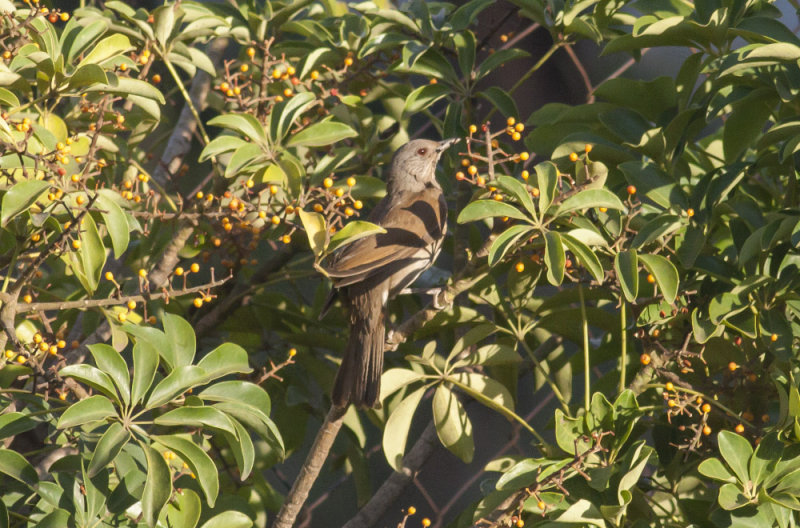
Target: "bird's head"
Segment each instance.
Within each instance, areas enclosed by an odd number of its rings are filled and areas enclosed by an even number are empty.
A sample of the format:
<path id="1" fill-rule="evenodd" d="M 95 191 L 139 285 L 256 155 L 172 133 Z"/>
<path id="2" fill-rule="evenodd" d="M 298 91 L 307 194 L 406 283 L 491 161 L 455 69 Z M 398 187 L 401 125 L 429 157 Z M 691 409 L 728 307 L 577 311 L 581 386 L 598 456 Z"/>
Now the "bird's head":
<path id="1" fill-rule="evenodd" d="M 393 157 L 387 179 L 387 183 L 391 191 L 409 191 L 413 192 L 420 191 L 429 186 L 438 186 L 435 177 L 435 170 L 439 159 L 444 151 L 458 141 L 458 139 L 450 139 L 442 141 L 436 141 L 424 139 L 415 139 L 405 144 L 397 150 Z"/>

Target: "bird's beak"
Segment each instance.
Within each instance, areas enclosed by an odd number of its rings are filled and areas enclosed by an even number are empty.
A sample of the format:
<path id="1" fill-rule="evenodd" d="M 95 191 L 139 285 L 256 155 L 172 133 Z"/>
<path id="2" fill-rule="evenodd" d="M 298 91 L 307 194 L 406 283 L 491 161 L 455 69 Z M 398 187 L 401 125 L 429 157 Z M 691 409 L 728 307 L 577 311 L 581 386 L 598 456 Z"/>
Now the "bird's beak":
<path id="1" fill-rule="evenodd" d="M 436 149 L 436 151 L 440 153 L 444 151 L 459 141 L 460 141 L 460 138 L 452 138 L 450 139 L 444 140 L 440 142 L 439 143 Z"/>

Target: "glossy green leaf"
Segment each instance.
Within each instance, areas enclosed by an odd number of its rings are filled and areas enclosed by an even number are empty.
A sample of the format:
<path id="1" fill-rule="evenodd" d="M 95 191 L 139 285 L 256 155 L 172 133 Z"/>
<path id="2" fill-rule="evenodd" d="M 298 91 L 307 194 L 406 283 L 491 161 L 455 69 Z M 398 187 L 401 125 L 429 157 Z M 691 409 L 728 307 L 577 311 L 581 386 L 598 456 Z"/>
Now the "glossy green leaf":
<path id="1" fill-rule="evenodd" d="M 298 213 L 309 241 L 310 247 L 315 256 L 321 256 L 325 248 L 325 242 L 327 233 L 325 219 L 321 214 L 314 212 L 309 212 L 302 209 L 298 209 Z"/>
<path id="2" fill-rule="evenodd" d="M 598 283 L 602 283 L 604 278 L 604 271 L 599 259 L 592 249 L 579 240 L 563 232 L 561 236 L 563 242 L 568 248 L 577 258 L 582 265 L 586 268 Z"/>
<path id="3" fill-rule="evenodd" d="M 182 317 L 169 313 L 165 313 L 163 320 L 164 332 L 175 359 L 174 368 L 191 364 L 194 359 L 196 350 L 196 337 L 192 325 Z"/>
<path id="4" fill-rule="evenodd" d="M 127 443 L 131 437 L 130 432 L 124 428 L 119 422 L 114 422 L 106 431 L 100 439 L 92 453 L 91 459 L 87 469 L 87 473 L 90 478 L 96 475 L 114 461 L 115 458 Z"/>
<path id="5" fill-rule="evenodd" d="M 472 31 L 466 30 L 454 33 L 452 38 L 462 75 L 469 78 L 475 65 L 476 49 L 476 39 Z"/>
<path id="6" fill-rule="evenodd" d="M 255 448 L 248 432 L 237 420 L 233 419 L 231 421 L 237 431 L 237 435 L 233 435 L 226 433 L 223 434 L 236 461 L 238 471 L 242 480 L 247 479 L 251 472 L 255 461 Z"/>
<path id="7" fill-rule="evenodd" d="M 153 435 L 153 439 L 176 453 L 189 467 L 196 476 L 208 504 L 213 507 L 219 492 L 219 481 L 217 469 L 209 455 L 199 446 L 191 440 L 179 435 Z"/>
<path id="8" fill-rule="evenodd" d="M 402 467 L 402 462 L 408 437 L 412 419 L 427 388 L 428 387 L 421 387 L 414 392 L 408 395 L 398 404 L 389 417 L 384 428 L 383 439 L 383 447 L 384 453 L 389 464 L 395 471 L 400 471 Z"/>
<path id="9" fill-rule="evenodd" d="M 519 115 L 515 100 L 504 90 L 497 86 L 491 86 L 477 94 L 491 103 L 493 107 L 497 109 L 502 115 L 511 116 Z"/>
<path id="10" fill-rule="evenodd" d="M 539 210 L 542 215 L 548 210 L 554 199 L 559 178 L 559 173 L 557 167 L 551 162 L 544 162 L 538 164 L 534 167 L 540 192 L 539 197 Z"/>
<path id="11" fill-rule="evenodd" d="M 171 34 L 175 26 L 176 18 L 176 14 L 179 4 L 165 5 L 155 9 L 153 13 L 154 19 L 154 34 L 159 44 L 166 49 Z"/>
<path id="12" fill-rule="evenodd" d="M 291 126 L 299 116 L 313 104 L 316 98 L 315 94 L 311 92 L 302 92 L 293 96 L 285 102 L 276 104 L 273 108 L 270 117 L 270 123 L 269 130 L 271 140 L 275 143 L 281 143 L 288 132 Z"/>
<path id="13" fill-rule="evenodd" d="M 661 237 L 672 233 L 681 228 L 684 224 L 680 220 L 680 216 L 663 214 L 656 217 L 640 228 L 634 237 L 631 243 L 631 247 L 638 249 Z"/>
<path id="14" fill-rule="evenodd" d="M 233 343 L 224 343 L 204 356 L 196 365 L 205 371 L 209 381 L 230 374 L 246 374 L 252 372 L 252 368 L 249 365 L 247 352 L 241 347 Z"/>
<path id="15" fill-rule="evenodd" d="M 512 205 L 502 202 L 498 202 L 494 200 L 477 200 L 468 204 L 459 214 L 457 221 L 461 224 L 493 217 L 505 217 L 514 218 L 530 222 L 527 216 L 521 211 Z"/>
<path id="16" fill-rule="evenodd" d="M 98 190 L 96 203 L 101 212 L 104 224 L 108 232 L 110 237 L 115 258 L 119 259 L 127 249 L 130 242 L 130 235 L 131 229 L 126 216 L 121 207 L 112 199 L 106 193 L 114 191 L 106 190 Z"/>
<path id="17" fill-rule="evenodd" d="M 8 449 L 0 449 L 0 473 L 4 474 L 33 488 L 39 481 L 36 471 L 26 459 L 20 454 L 15 451 Z"/>
<path id="18" fill-rule="evenodd" d="M 748 467 L 750 459 L 753 453 L 753 449 L 749 442 L 742 436 L 731 431 L 722 430 L 717 437 L 720 453 L 727 464 L 733 471 L 739 481 L 743 483 L 749 480 L 749 474 Z"/>
<path id="19" fill-rule="evenodd" d="M 723 131 L 723 139 L 724 153 L 726 162 L 731 163 L 738 159 L 740 155 L 755 144 L 762 133 L 766 123 L 772 113 L 773 107 L 777 102 L 777 98 L 770 97 L 773 92 L 769 89 L 757 91 L 736 104 L 727 119 Z"/>
<path id="20" fill-rule="evenodd" d="M 726 510 L 733 510 L 745 506 L 751 502 L 742 494 L 742 489 L 737 485 L 729 483 L 721 485 L 719 492 L 718 501 L 721 507 Z"/>
<path id="21" fill-rule="evenodd" d="M 238 132 L 246 138 L 256 141 L 266 142 L 266 134 L 261 124 L 252 115 L 246 114 L 224 114 L 209 120 L 208 125 L 221 127 Z"/>
<path id="22" fill-rule="evenodd" d="M 33 429 L 40 423 L 29 416 L 20 412 L 13 411 L 0 414 L 0 439 L 17 436 L 16 435 Z"/>
<path id="23" fill-rule="evenodd" d="M 725 482 L 736 482 L 736 478 L 720 460 L 716 458 L 708 458 L 700 463 L 698 467 L 698 472 L 703 475 L 709 478 Z"/>
<path id="24" fill-rule="evenodd" d="M 516 48 L 500 49 L 491 54 L 479 65 L 476 75 L 476 81 L 481 79 L 496 69 L 501 68 L 512 61 L 530 56 L 529 52 Z M 506 114 L 506 117 L 518 117 L 518 114 Z"/>
<path id="25" fill-rule="evenodd" d="M 287 143 L 287 146 L 301 146 L 316 147 L 327 146 L 345 139 L 355 137 L 359 134 L 347 124 L 326 119 L 309 126 L 297 133 L 292 135 Z"/>
<path id="26" fill-rule="evenodd" d="M 59 371 L 59 375 L 63 377 L 71 377 L 101 392 L 106 396 L 118 402 L 119 398 L 115 387 L 110 376 L 98 368 L 87 364 L 76 364 L 64 367 Z"/>
<path id="27" fill-rule="evenodd" d="M 504 175 L 500 175 L 496 181 L 498 187 L 504 190 L 525 208 L 532 218 L 536 218 L 537 214 L 530 192 L 526 186 L 518 180 L 509 176 Z"/>
<path id="28" fill-rule="evenodd" d="M 68 24 L 61 36 L 61 48 L 66 57 L 66 62 L 73 63 L 75 57 L 79 56 L 89 46 L 98 39 L 106 32 L 108 25 L 107 21 L 103 20 L 97 20 L 83 26 L 76 24 L 73 27 Z"/>
<path id="29" fill-rule="evenodd" d="M 184 406 L 165 413 L 155 418 L 154 423 L 158 425 L 166 425 L 181 426 L 189 428 L 195 428 L 203 426 L 225 431 L 235 436 L 236 431 L 230 419 L 223 413 L 217 409 L 212 407 L 196 407 Z"/>
<path id="30" fill-rule="evenodd" d="M 134 47 L 127 36 L 119 33 L 116 33 L 100 40 L 92 49 L 89 53 L 85 55 L 78 65 L 78 67 L 88 64 L 99 64 L 133 49 Z"/>
<path id="31" fill-rule="evenodd" d="M 114 383 L 121 396 L 123 402 L 127 405 L 130 401 L 130 381 L 128 367 L 125 361 L 117 351 L 107 344 L 98 343 L 88 346 L 98 368 L 108 376 Z"/>
<path id="32" fill-rule="evenodd" d="M 443 84 L 427 84 L 420 87 L 411 92 L 406 99 L 403 111 L 403 116 L 410 116 L 428 108 L 438 101 L 451 93 L 452 89 Z"/>
<path id="33" fill-rule="evenodd" d="M 553 214 L 554 216 L 563 215 L 575 211 L 604 207 L 609 209 L 622 210 L 626 208 L 618 197 L 606 189 L 586 189 L 564 200 Z"/>
<path id="34" fill-rule="evenodd" d="M 109 82 L 108 77 L 102 67 L 94 64 L 88 64 L 80 67 L 69 77 L 68 85 L 71 90 L 77 90 L 97 84 L 106 84 Z"/>
<path id="35" fill-rule="evenodd" d="M 79 237 L 80 249 L 69 252 L 69 261 L 76 276 L 88 293 L 92 293 L 97 289 L 106 258 L 106 251 L 96 225 L 91 215 L 86 215 L 82 218 Z"/>
<path id="36" fill-rule="evenodd" d="M 158 365 L 158 352 L 152 344 L 145 340 L 137 340 L 133 348 L 133 378 L 131 392 L 131 402 L 134 404 L 141 402 L 153 382 Z"/>
<path id="37" fill-rule="evenodd" d="M 724 325 L 718 325 L 713 323 L 706 315 L 702 314 L 698 308 L 695 308 L 692 312 L 691 317 L 693 334 L 696 341 L 701 344 L 705 343 L 710 339 L 721 334 L 724 329 Z"/>
<path id="38" fill-rule="evenodd" d="M 619 252 L 615 257 L 614 266 L 618 281 L 626 298 L 630 302 L 634 302 L 638 294 L 638 282 L 639 278 L 638 265 L 638 256 L 635 250 Z"/>
<path id="39" fill-rule="evenodd" d="M 547 270 L 547 279 L 551 284 L 556 286 L 560 285 L 563 281 L 565 270 L 566 257 L 562 242 L 562 237 L 558 232 L 552 231 L 548 231 L 545 235 L 545 263 Z"/>
<path id="40" fill-rule="evenodd" d="M 498 262 L 502 260 L 508 251 L 512 249 L 521 238 L 531 233 L 535 229 L 529 225 L 516 225 L 507 229 L 502 233 L 493 241 L 489 251 L 488 260 L 489 265 L 493 266 Z"/>
<path id="41" fill-rule="evenodd" d="M 155 527 L 162 510 L 166 505 L 172 493 L 173 488 L 170 470 L 162 455 L 150 446 L 143 446 L 147 464 L 147 475 L 141 499 L 142 505 L 142 516 L 144 523 L 151 527 Z"/>
<path id="42" fill-rule="evenodd" d="M 175 369 L 155 386 L 145 404 L 146 408 L 154 408 L 165 404 L 189 389 L 206 381 L 207 377 L 205 371 L 199 367 L 194 365 L 186 365 Z"/>
<path id="43" fill-rule="evenodd" d="M 200 498 L 193 490 L 186 488 L 182 488 L 174 493 L 174 500 L 169 503 L 167 507 L 167 520 L 171 528 L 195 528 L 200 518 L 202 507 Z"/>
<path id="44" fill-rule="evenodd" d="M 162 92 L 152 85 L 144 81 L 127 77 L 119 76 L 115 76 L 108 74 L 108 83 L 104 84 L 94 84 L 88 87 L 84 88 L 84 92 L 98 92 L 109 93 L 126 97 L 140 97 L 151 100 L 162 105 L 166 104 Z"/>
<path id="45" fill-rule="evenodd" d="M 513 346 L 498 344 L 489 344 L 481 347 L 467 357 L 459 360 L 453 364 L 454 368 L 473 365 L 493 366 L 498 365 L 506 365 L 519 363 L 522 359 Z"/>
<path id="46" fill-rule="evenodd" d="M 211 401 L 232 402 L 253 407 L 266 416 L 270 415 L 271 405 L 271 401 L 267 392 L 259 386 L 250 382 L 238 380 L 230 380 L 213 384 L 197 395 L 202 399 Z"/>
<path id="47" fill-rule="evenodd" d="M 435 392 L 432 404 L 434 421 L 439 439 L 446 448 L 466 463 L 471 463 L 475 449 L 471 422 L 468 417 L 465 410 L 453 392 L 446 388 L 444 384 L 440 384 Z"/>
<path id="48" fill-rule="evenodd" d="M 224 153 L 234 151 L 248 143 L 237 136 L 227 135 L 219 135 L 208 143 L 201 152 L 197 160 L 201 162 Z"/>
<path id="49" fill-rule="evenodd" d="M 402 388 L 415 382 L 424 379 L 424 375 L 418 372 L 409 369 L 399 368 L 391 368 L 383 372 L 381 379 L 381 392 L 379 401 L 384 402 L 385 398 Z"/>
<path id="50" fill-rule="evenodd" d="M 678 271 L 672 263 L 664 257 L 660 255 L 640 254 L 637 256 L 648 272 L 652 274 L 666 301 L 671 304 L 676 300 L 679 287 L 679 275 Z"/>
<path id="51" fill-rule="evenodd" d="M 253 521 L 245 514 L 239 511 L 229 510 L 218 514 L 206 521 L 200 528 L 249 528 L 253 525 Z"/>
<path id="52" fill-rule="evenodd" d="M 10 190 L 3 195 L 1 208 L 2 212 L 0 216 L 0 226 L 5 227 L 10 220 L 22 212 L 28 210 L 36 201 L 50 186 L 48 182 L 41 180 L 27 180 L 15 184 Z"/>
<path id="53" fill-rule="evenodd" d="M 386 233 L 386 230 L 382 227 L 367 221 L 356 220 L 349 222 L 335 234 L 331 238 L 326 251 L 330 253 L 339 248 L 363 238 L 379 234 Z"/>
<path id="54" fill-rule="evenodd" d="M 451 381 L 457 382 L 458 389 L 465 392 L 472 397 L 475 398 L 483 404 L 501 412 L 513 411 L 515 406 L 513 397 L 509 391 L 502 383 L 483 374 L 475 372 L 460 372 L 448 378 Z"/>
<path id="55" fill-rule="evenodd" d="M 72 405 L 62 414 L 57 423 L 56 427 L 60 429 L 74 427 L 88 423 L 105 419 L 117 415 L 116 411 L 110 400 L 106 397 L 102 395 L 95 395 L 79 401 Z"/>

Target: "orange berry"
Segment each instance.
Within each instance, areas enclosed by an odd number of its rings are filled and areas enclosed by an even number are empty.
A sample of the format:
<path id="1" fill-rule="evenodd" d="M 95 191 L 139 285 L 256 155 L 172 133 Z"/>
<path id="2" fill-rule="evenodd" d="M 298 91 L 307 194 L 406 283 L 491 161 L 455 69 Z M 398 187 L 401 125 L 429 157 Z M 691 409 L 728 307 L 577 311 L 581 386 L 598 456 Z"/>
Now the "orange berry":
<path id="1" fill-rule="evenodd" d="M 736 433 L 740 434 L 744 433 L 745 428 L 744 428 L 743 424 L 739 423 L 741 424 L 737 424 L 734 429 Z"/>
<path id="2" fill-rule="evenodd" d="M 347 67 L 352 66 L 354 62 L 352 57 L 346 57 L 344 60 L 344 65 Z"/>
<path id="3" fill-rule="evenodd" d="M 477 126 L 473 124 L 469 126 L 469 133 L 471 134 L 475 134 L 477 131 Z"/>
<path id="4" fill-rule="evenodd" d="M 477 185 L 481 186 L 481 187 L 485 185 L 485 178 L 481 176 L 476 177 L 476 181 Z"/>
<path id="5" fill-rule="evenodd" d="M 517 120 L 513 117 L 508 117 L 507 120 L 507 125 L 510 126 L 510 127 L 515 125 L 516 121 Z"/>
<path id="6" fill-rule="evenodd" d="M 587 143 L 584 147 L 584 150 L 587 154 L 591 152 L 592 148 L 593 148 L 592 145 L 588 144 Z"/>
<path id="7" fill-rule="evenodd" d="M 606 207 L 600 207 L 598 208 L 599 212 L 604 213 L 608 212 Z"/>
<path id="8" fill-rule="evenodd" d="M 701 409 L 704 414 L 708 414 L 711 410 L 711 407 L 709 403 L 704 403 L 701 408 Z"/>
<path id="9" fill-rule="evenodd" d="M 702 430 L 702 432 L 705 436 L 709 436 L 711 434 L 712 430 L 710 426 L 706 425 L 705 425 Z"/>
<path id="10" fill-rule="evenodd" d="M 514 126 L 514 130 L 521 133 L 524 129 L 525 127 L 523 123 L 518 123 Z"/>
<path id="11" fill-rule="evenodd" d="M 198 273 L 200 269 L 199 264 L 197 263 L 192 263 L 190 267 L 191 272 L 196 273 Z"/>
<path id="12" fill-rule="evenodd" d="M 627 193 L 630 195 L 632 195 L 636 193 L 636 187 L 632 185 L 629 185 L 626 189 Z"/>
<path id="13" fill-rule="evenodd" d="M 728 370 L 732 372 L 738 369 L 738 365 L 737 363 L 732 361 L 733 362 L 729 362 L 728 366 Z"/>
<path id="14" fill-rule="evenodd" d="M 575 162 L 578 160 L 578 154 L 574 152 L 569 153 L 569 157 L 570 161 Z"/>
<path id="15" fill-rule="evenodd" d="M 431 523 L 430 519 L 426 518 L 423 518 L 421 522 L 422 526 L 426 528 L 428 528 L 431 524 Z"/>
<path id="16" fill-rule="evenodd" d="M 461 181 L 462 181 L 467 178 L 463 171 L 457 171 L 455 175 L 456 180 Z"/>
<path id="17" fill-rule="evenodd" d="M 645 353 L 640 356 L 640 361 L 642 365 L 649 365 L 651 361 L 651 357 L 649 354 Z"/>
<path id="18" fill-rule="evenodd" d="M 518 273 L 522 273 L 524 271 L 525 267 L 523 262 L 517 262 L 515 266 L 515 268 Z"/>
<path id="19" fill-rule="evenodd" d="M 771 343 L 772 342 L 776 342 L 778 338 L 778 335 L 774 333 L 770 336 Z"/>
<path id="20" fill-rule="evenodd" d="M 284 235 L 280 238 L 283 243 L 288 245 L 291 241 L 291 237 L 288 235 Z"/>
<path id="21" fill-rule="evenodd" d="M 694 209 L 690 208 L 686 211 L 688 217 L 692 217 L 696 214 L 695 213 Z"/>
<path id="22" fill-rule="evenodd" d="M 655 283 L 655 278 L 652 274 L 648 274 L 647 277 L 647 282 L 651 284 Z"/>

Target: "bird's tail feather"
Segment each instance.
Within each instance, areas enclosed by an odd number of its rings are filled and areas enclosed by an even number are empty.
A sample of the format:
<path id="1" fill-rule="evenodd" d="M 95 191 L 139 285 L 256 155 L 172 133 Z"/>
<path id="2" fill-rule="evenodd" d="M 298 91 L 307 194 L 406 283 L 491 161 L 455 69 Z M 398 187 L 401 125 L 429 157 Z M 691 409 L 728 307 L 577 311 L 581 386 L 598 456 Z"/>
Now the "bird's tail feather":
<path id="1" fill-rule="evenodd" d="M 355 296 L 351 300 L 351 320 L 350 333 L 341 364 L 336 377 L 332 394 L 332 401 L 338 406 L 346 406 L 349 402 L 359 407 L 375 407 L 379 401 L 385 339 L 385 329 L 383 307 L 380 294 L 375 291 Z"/>

